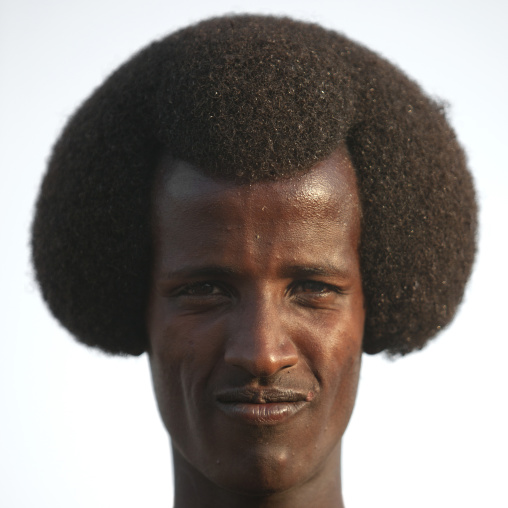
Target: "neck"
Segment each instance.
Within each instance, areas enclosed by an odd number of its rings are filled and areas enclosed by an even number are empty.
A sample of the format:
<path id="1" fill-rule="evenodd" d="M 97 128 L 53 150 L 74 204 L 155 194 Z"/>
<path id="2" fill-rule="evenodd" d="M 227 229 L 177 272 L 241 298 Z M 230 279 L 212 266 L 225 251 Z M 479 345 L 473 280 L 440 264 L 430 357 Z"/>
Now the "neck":
<path id="1" fill-rule="evenodd" d="M 173 456 L 175 495 L 174 508 L 234 508 L 306 508 L 310 506 L 318 506 L 322 508 L 344 508 L 341 490 L 340 463 L 340 443 L 319 470 L 314 472 L 309 478 L 290 488 L 279 492 L 243 492 L 221 487 L 211 481 L 195 468 L 173 447 Z"/>

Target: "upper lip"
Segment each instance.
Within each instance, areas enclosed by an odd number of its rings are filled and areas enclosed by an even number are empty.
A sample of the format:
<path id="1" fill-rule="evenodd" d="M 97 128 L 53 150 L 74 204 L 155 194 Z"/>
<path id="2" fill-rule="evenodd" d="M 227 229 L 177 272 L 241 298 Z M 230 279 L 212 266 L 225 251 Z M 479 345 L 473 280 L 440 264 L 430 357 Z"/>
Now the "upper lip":
<path id="1" fill-rule="evenodd" d="M 310 391 L 306 391 L 290 389 L 272 388 L 262 388 L 244 387 L 242 388 L 233 388 L 220 391 L 216 395 L 216 399 L 222 403 L 244 403 L 259 404 L 272 403 L 295 402 L 305 401 L 309 400 Z"/>

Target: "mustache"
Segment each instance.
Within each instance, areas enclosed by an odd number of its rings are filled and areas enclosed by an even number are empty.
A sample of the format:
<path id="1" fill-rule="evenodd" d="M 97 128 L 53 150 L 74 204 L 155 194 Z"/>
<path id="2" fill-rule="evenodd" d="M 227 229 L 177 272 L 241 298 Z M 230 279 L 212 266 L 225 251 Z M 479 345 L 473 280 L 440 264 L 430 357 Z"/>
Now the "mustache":
<path id="1" fill-rule="evenodd" d="M 311 390 L 293 389 L 273 387 L 269 387 L 265 388 L 261 387 L 239 387 L 226 389 L 216 392 L 215 396 L 218 401 L 222 403 L 250 403 L 255 404 L 292 402 L 311 401 L 315 393 Z"/>

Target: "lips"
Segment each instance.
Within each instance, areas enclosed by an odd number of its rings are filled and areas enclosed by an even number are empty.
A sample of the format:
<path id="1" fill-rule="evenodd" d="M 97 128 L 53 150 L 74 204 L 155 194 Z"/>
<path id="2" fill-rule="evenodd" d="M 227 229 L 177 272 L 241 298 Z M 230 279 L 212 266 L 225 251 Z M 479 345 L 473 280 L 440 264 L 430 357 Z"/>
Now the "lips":
<path id="1" fill-rule="evenodd" d="M 313 398 L 313 392 L 296 390 L 271 388 L 265 389 L 245 387 L 237 389 L 227 389 L 216 394 L 217 407 L 227 416 L 238 420 L 244 423 L 254 425 L 273 425 L 281 423 L 295 415 L 307 406 Z"/>

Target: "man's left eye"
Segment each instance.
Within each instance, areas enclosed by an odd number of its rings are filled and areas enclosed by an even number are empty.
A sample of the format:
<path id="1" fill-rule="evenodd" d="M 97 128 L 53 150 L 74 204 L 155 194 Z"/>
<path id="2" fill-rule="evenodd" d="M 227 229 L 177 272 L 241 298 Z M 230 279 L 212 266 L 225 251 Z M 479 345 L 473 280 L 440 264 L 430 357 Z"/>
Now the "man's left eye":
<path id="1" fill-rule="evenodd" d="M 296 295 L 315 295 L 317 296 L 333 294 L 341 294 L 342 292 L 340 288 L 336 286 L 319 281 L 309 280 L 303 281 L 298 281 L 292 285 L 291 290 L 291 294 Z"/>
<path id="2" fill-rule="evenodd" d="M 327 292 L 331 290 L 329 286 L 323 283 L 315 281 L 306 281 L 298 283 L 296 289 L 302 292 L 307 293 L 322 293 Z"/>
<path id="3" fill-rule="evenodd" d="M 296 281 L 289 289 L 289 295 L 294 302 L 305 307 L 316 308 L 327 308 L 331 309 L 336 307 L 340 300 L 342 294 L 345 294 L 340 287 L 319 281 L 311 280 L 306 280 L 302 281 Z"/>

